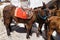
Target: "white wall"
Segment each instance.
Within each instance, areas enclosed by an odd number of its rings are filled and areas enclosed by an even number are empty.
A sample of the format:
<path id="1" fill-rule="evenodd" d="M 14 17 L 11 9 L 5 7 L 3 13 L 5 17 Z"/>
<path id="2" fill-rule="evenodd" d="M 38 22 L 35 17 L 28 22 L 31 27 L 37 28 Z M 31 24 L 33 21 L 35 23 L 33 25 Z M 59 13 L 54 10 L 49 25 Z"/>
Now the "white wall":
<path id="1" fill-rule="evenodd" d="M 41 0 L 47 4 L 49 1 L 52 1 L 50 0 Z"/>
<path id="2" fill-rule="evenodd" d="M 10 0 L 11 4 L 18 7 L 21 7 L 21 3 L 20 0 Z"/>
<path id="3" fill-rule="evenodd" d="M 6 0 L 2 0 L 0 1 L 4 1 Z"/>
<path id="4" fill-rule="evenodd" d="M 28 0 L 30 1 L 30 5 L 27 7 L 33 8 L 43 6 L 42 3 L 43 2 L 47 3 L 46 4 L 50 1 L 52 0 Z M 21 7 L 20 6 L 22 5 L 18 2 L 20 2 L 20 0 L 9 0 L 11 1 L 13 5 Z M 0 1 L 4 1 L 6 0 L 2 0 Z M 24 3 L 24 5 L 25 5 L 25 4 Z"/>
<path id="5" fill-rule="evenodd" d="M 2 0 L 0 1 L 4 1 L 6 0 Z M 10 1 L 11 0 L 9 0 L 9 1 Z"/>
<path id="6" fill-rule="evenodd" d="M 50 1 L 52 0 L 30 0 L 30 7 L 35 8 L 36 7 L 43 6 L 42 2 L 45 2 L 46 4 Z"/>

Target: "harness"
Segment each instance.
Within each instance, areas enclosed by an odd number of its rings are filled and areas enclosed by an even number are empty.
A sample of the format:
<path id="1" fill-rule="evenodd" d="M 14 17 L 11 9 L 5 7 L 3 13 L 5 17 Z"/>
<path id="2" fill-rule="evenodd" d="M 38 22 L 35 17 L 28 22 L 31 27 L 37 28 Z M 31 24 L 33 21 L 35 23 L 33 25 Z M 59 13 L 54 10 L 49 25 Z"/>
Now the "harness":
<path id="1" fill-rule="evenodd" d="M 44 16 L 41 16 L 40 12 L 38 10 L 38 15 L 41 19 L 46 20 L 47 18 L 46 12 L 45 14 L 44 12 Z"/>

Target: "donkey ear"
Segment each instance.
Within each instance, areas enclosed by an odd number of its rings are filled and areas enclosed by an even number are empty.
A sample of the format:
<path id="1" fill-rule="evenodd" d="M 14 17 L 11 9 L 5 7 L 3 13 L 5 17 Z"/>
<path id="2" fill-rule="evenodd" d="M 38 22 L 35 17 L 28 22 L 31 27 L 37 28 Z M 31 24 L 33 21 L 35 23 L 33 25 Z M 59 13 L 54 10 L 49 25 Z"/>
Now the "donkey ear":
<path id="1" fill-rule="evenodd" d="M 43 5 L 42 8 L 43 9 L 47 8 L 45 2 L 42 2 Z"/>
<path id="2" fill-rule="evenodd" d="M 45 6 L 46 6 L 45 2 L 42 2 L 44 7 Z"/>
<path id="3" fill-rule="evenodd" d="M 44 3 L 46 2 L 42 2 L 43 4 L 43 8 L 45 8 L 49 9 L 47 4 Z"/>
<path id="4" fill-rule="evenodd" d="M 42 2 L 42 3 L 44 7 L 48 7 L 47 3 L 46 5 L 45 2 Z"/>

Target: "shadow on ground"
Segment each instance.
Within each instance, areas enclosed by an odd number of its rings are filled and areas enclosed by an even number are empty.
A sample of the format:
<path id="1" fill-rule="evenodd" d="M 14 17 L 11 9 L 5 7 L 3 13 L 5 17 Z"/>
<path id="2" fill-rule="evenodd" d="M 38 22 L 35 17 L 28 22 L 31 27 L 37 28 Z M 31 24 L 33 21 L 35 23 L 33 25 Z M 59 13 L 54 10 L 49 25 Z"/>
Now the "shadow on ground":
<path id="1" fill-rule="evenodd" d="M 15 31 L 19 33 L 26 33 L 26 29 L 24 27 L 14 26 L 16 25 L 12 26 L 11 25 L 12 31 L 12 32 Z"/>
<path id="2" fill-rule="evenodd" d="M 12 26 L 12 31 L 15 31 L 19 33 L 26 33 L 26 31 L 25 27 L 21 27 L 17 26 L 13 25 L 15 26 Z M 60 40 L 60 35 L 56 34 L 57 35 L 53 36 L 53 39 L 56 40 Z M 37 27 L 33 27 L 32 29 L 32 33 L 36 33 L 37 29 Z M 43 29 L 42 34 L 39 34 L 45 39 L 46 38 L 44 30 Z"/>

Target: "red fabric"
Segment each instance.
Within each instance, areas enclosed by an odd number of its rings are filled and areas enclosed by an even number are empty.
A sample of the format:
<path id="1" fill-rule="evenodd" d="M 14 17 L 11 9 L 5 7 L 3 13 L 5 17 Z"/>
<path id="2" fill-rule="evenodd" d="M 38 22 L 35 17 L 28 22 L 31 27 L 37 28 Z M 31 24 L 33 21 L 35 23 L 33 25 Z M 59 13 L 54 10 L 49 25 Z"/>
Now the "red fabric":
<path id="1" fill-rule="evenodd" d="M 18 8 L 15 15 L 16 17 L 24 19 L 27 19 L 27 15 L 25 11 L 22 10 L 22 8 Z"/>

